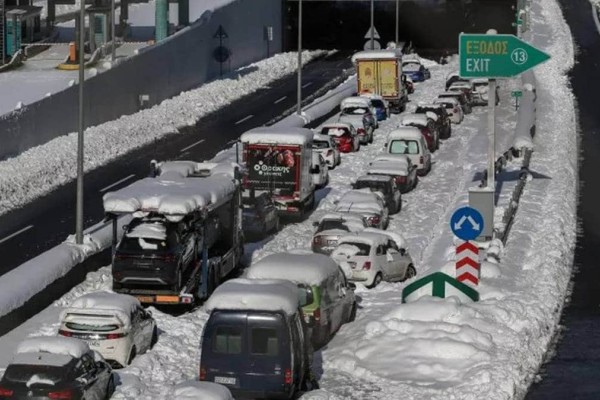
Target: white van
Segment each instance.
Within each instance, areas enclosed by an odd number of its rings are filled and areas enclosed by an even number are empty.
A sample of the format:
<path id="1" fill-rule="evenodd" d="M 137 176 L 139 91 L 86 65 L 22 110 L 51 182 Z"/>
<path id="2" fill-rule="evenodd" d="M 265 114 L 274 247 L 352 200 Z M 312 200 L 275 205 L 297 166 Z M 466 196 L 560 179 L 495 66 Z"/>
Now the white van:
<path id="1" fill-rule="evenodd" d="M 432 167 L 432 157 L 424 138 L 419 129 L 414 127 L 401 127 L 392 131 L 388 135 L 385 147 L 386 153 L 391 156 L 396 155 L 408 156 L 412 163 L 417 166 L 417 173 L 422 176 L 428 174 Z"/>
<path id="2" fill-rule="evenodd" d="M 151 314 L 143 308 L 138 300 L 132 296 L 105 292 L 97 292 L 82 296 L 77 299 L 66 309 L 61 312 L 60 319 L 60 325 L 58 333 L 61 336 L 77 338 L 87 342 L 90 348 L 98 352 L 113 366 L 122 367 L 129 365 L 137 354 L 141 354 L 149 350 L 157 340 L 158 334 L 156 323 Z"/>

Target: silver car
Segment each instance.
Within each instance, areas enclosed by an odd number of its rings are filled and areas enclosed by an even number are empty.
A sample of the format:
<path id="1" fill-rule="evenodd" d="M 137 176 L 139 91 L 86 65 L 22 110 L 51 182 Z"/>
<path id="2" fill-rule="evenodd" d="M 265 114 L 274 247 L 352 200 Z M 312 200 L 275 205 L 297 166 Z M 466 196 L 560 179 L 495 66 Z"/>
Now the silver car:
<path id="1" fill-rule="evenodd" d="M 340 237 L 351 233 L 356 233 L 361 231 L 368 227 L 368 223 L 364 217 L 358 214 L 344 213 L 329 213 L 324 215 L 317 221 L 313 222 L 313 226 L 315 226 L 316 230 L 313 236 L 311 248 L 313 252 L 329 255 L 337 246 Z"/>

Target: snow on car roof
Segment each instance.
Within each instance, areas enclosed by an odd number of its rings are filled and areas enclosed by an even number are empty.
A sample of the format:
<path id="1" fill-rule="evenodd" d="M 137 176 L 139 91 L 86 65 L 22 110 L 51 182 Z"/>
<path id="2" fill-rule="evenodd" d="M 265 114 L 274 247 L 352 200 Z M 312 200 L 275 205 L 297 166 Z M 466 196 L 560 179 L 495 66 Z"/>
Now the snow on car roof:
<path id="1" fill-rule="evenodd" d="M 154 221 L 147 221 L 133 227 L 132 230 L 126 233 L 126 236 L 132 238 L 140 238 L 160 240 L 165 240 L 167 236 L 166 228 L 165 224 L 158 222 Z"/>
<path id="2" fill-rule="evenodd" d="M 422 139 L 422 135 L 419 129 L 415 127 L 400 127 L 393 130 L 388 134 L 387 139 L 388 143 L 391 140 L 398 140 L 403 139 L 418 140 Z"/>
<path id="3" fill-rule="evenodd" d="M 314 133 L 313 137 L 313 141 L 321 141 L 329 143 L 331 143 L 331 138 L 329 135 L 325 135 L 318 133 Z"/>
<path id="4" fill-rule="evenodd" d="M 20 343 L 17 347 L 16 354 L 12 362 L 18 364 L 48 365 L 61 366 L 68 364 L 72 358 L 81 358 L 84 354 L 91 353 L 87 343 L 81 340 L 67 337 L 57 336 L 45 336 L 41 337 L 29 338 Z"/>
<path id="5" fill-rule="evenodd" d="M 401 117 L 401 124 L 404 125 L 412 124 L 425 125 L 428 123 L 427 116 L 422 114 L 407 114 Z"/>
<path id="6" fill-rule="evenodd" d="M 464 81 L 455 81 L 449 86 L 449 90 L 451 90 L 453 88 L 472 88 L 472 86 L 470 82 Z"/>
<path id="7" fill-rule="evenodd" d="M 321 126 L 322 129 L 326 128 L 330 129 L 331 128 L 342 128 L 351 129 L 352 125 L 350 123 L 342 122 L 336 122 L 332 123 L 328 123 Z"/>
<path id="8" fill-rule="evenodd" d="M 375 202 L 379 203 L 381 200 L 379 196 L 372 192 L 368 189 L 354 189 L 346 192 L 344 194 L 338 201 L 338 205 L 343 204 L 355 203 L 360 202 Z"/>
<path id="9" fill-rule="evenodd" d="M 187 381 L 176 385 L 171 389 L 169 398 L 180 400 L 233 400 L 232 394 L 227 387 L 217 383 L 202 381 Z"/>
<path id="10" fill-rule="evenodd" d="M 268 311 L 282 311 L 290 316 L 295 313 L 299 306 L 297 288 L 293 283 L 283 280 L 257 280 L 238 278 L 226 282 L 219 286 L 217 288 L 205 304 L 205 308 L 209 313 L 213 310 L 245 310 Z"/>
<path id="11" fill-rule="evenodd" d="M 450 103 L 455 105 L 459 105 L 460 104 L 458 100 L 454 97 L 447 97 L 441 98 L 437 97 L 439 98 L 434 99 L 434 103 L 438 104 L 439 103 Z"/>
<path id="12" fill-rule="evenodd" d="M 351 242 L 367 244 L 371 246 L 385 245 L 389 239 L 389 237 L 385 235 L 377 233 L 367 233 L 363 231 L 355 234 L 345 235 L 338 240 L 338 244 L 340 245 L 344 243 Z"/>
<path id="13" fill-rule="evenodd" d="M 258 127 L 244 133 L 240 139 L 243 143 L 256 144 L 260 144 L 264 143 L 269 144 L 284 144 L 301 145 L 310 144 L 313 139 L 313 133 L 310 129 L 302 128 L 296 128 L 292 127 L 288 128 L 266 127 Z"/>
<path id="14" fill-rule="evenodd" d="M 132 213 L 138 211 L 153 211 L 166 216 L 183 216 L 195 211 L 218 206 L 229 198 L 235 192 L 235 183 L 227 177 L 221 175 L 217 175 L 205 178 L 185 178 L 173 172 L 174 175 L 169 174 L 155 178 L 145 178 L 117 191 L 105 194 L 103 198 L 105 213 Z"/>
<path id="15" fill-rule="evenodd" d="M 251 279 L 278 279 L 291 281 L 297 284 L 316 285 L 326 280 L 328 277 L 336 275 L 339 271 L 338 265 L 328 256 L 321 254 L 301 254 L 277 253 L 268 256 L 251 265 L 247 272 L 247 277 Z"/>
<path id="16" fill-rule="evenodd" d="M 185 177 L 202 176 L 211 176 L 219 174 L 227 175 L 231 178 L 235 178 L 235 168 L 241 169 L 240 165 L 232 162 L 228 163 L 226 162 L 220 163 L 202 162 L 188 161 L 182 160 L 184 161 L 172 161 L 162 162 L 158 164 L 158 167 L 161 175 L 171 172 L 176 172 Z"/>
<path id="17" fill-rule="evenodd" d="M 365 97 L 353 96 L 354 97 L 349 97 L 342 100 L 340 107 L 343 109 L 347 107 L 369 107 L 370 105 L 370 101 L 369 99 Z"/>
<path id="18" fill-rule="evenodd" d="M 60 320 L 63 321 L 67 318 L 77 319 L 78 318 L 85 318 L 86 314 L 96 318 L 102 315 L 107 315 L 116 317 L 121 323 L 126 331 L 131 327 L 131 316 L 135 309 L 141 307 L 140 303 L 135 297 L 123 294 L 104 292 L 94 292 L 82 296 L 78 298 L 67 308 L 62 311 L 60 315 Z"/>
<path id="19" fill-rule="evenodd" d="M 362 51 L 355 53 L 352 57 L 352 62 L 356 63 L 357 60 L 370 59 L 402 59 L 402 53 L 400 49 L 388 49 L 386 50 L 370 50 Z"/>
<path id="20" fill-rule="evenodd" d="M 408 175 L 408 163 L 399 162 L 384 160 L 377 160 L 372 162 L 368 168 L 368 174 L 384 174 L 405 176 Z"/>
<path id="21" fill-rule="evenodd" d="M 404 248 L 404 250 L 407 246 L 405 238 L 399 233 L 389 230 L 383 230 L 375 228 L 369 227 L 365 229 L 364 228 L 363 232 L 368 233 L 373 233 L 387 236 L 395 242 L 399 248 Z"/>
<path id="22" fill-rule="evenodd" d="M 356 182 L 363 181 L 372 181 L 385 182 L 389 182 L 392 178 L 388 175 L 362 175 L 357 178 Z"/>

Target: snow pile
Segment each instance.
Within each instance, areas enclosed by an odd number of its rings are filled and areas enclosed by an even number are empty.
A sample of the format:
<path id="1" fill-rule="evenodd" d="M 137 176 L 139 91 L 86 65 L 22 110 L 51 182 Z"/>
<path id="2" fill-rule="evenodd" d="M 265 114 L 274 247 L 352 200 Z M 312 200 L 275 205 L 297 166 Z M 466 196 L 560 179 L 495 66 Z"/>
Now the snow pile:
<path id="1" fill-rule="evenodd" d="M 171 390 L 169 398 L 181 400 L 196 400 L 200 399 L 205 400 L 234 400 L 228 388 L 222 385 L 210 382 L 188 381 L 177 385 Z"/>
<path id="2" fill-rule="evenodd" d="M 247 271 L 246 276 L 251 279 L 273 279 L 288 280 L 295 283 L 299 283 L 309 285 L 318 285 L 329 277 L 336 275 L 339 271 L 338 265 L 328 256 L 320 254 L 301 254 L 279 253 L 268 256 L 253 264 Z"/>
<path id="3" fill-rule="evenodd" d="M 129 152 L 170 134 L 178 134 L 178 128 L 195 124 L 202 117 L 223 107 L 240 98 L 268 85 L 272 82 L 296 71 L 297 58 L 294 53 L 283 53 L 239 69 L 223 79 L 214 81 L 165 101 L 158 105 L 135 114 L 122 117 L 116 120 L 86 129 L 85 136 L 85 171 L 88 172 L 122 156 Z M 30 149 L 16 157 L 0 162 L 0 215 L 22 206 L 36 198 L 46 194 L 52 190 L 75 179 L 76 175 L 76 159 L 73 154 L 77 141 L 77 133 L 73 133 L 57 138 L 43 145 Z M 324 52 L 321 51 L 303 52 L 303 62 L 307 63 Z"/>
<path id="4" fill-rule="evenodd" d="M 63 355 L 75 358 L 79 358 L 91 351 L 90 350 L 86 342 L 77 339 L 59 336 L 53 337 L 41 337 L 26 339 L 18 345 L 16 352 L 17 354 L 28 353 L 49 353 L 57 355 Z"/>
<path id="5" fill-rule="evenodd" d="M 205 304 L 205 309 L 209 312 L 215 309 L 228 310 L 252 310 L 275 311 L 282 311 L 290 315 L 294 314 L 298 309 L 298 291 L 296 286 L 289 281 L 281 280 L 253 280 L 238 278 L 226 282 L 218 287 Z"/>
<path id="6" fill-rule="evenodd" d="M 252 129 L 241 136 L 240 141 L 244 143 L 253 144 L 262 144 L 266 143 L 298 145 L 305 145 L 313 142 L 313 133 L 311 130 L 304 128 L 292 128 L 288 127 L 284 128 L 273 126 L 271 127 L 260 127 Z"/>
<path id="7" fill-rule="evenodd" d="M 25 384 L 28 389 L 32 386 L 37 385 L 41 385 L 54 386 L 55 384 L 56 383 L 52 380 L 45 378 L 38 376 L 40 375 L 34 374 Z"/>

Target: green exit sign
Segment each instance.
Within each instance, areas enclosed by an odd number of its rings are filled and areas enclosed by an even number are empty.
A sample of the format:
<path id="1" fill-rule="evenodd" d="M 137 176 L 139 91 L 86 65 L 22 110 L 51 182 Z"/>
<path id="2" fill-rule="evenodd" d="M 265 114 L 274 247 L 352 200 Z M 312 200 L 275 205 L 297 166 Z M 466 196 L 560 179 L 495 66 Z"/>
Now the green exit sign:
<path id="1" fill-rule="evenodd" d="M 537 49 L 513 35 L 503 34 L 460 34 L 459 39 L 459 54 L 460 76 L 464 78 L 503 78 L 515 76 L 549 59 L 549 55 Z"/>
<path id="2" fill-rule="evenodd" d="M 516 98 L 521 97 L 523 96 L 523 92 L 521 91 L 511 91 L 511 97 L 515 97 Z"/>

